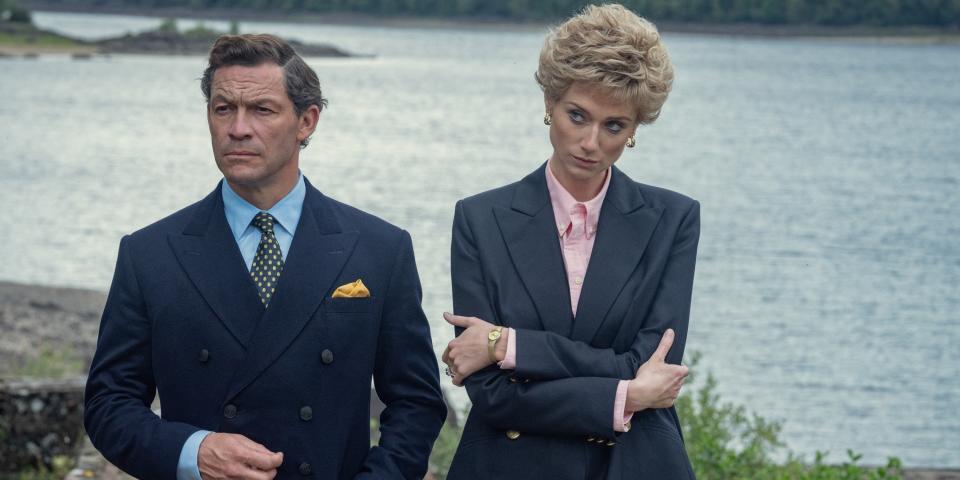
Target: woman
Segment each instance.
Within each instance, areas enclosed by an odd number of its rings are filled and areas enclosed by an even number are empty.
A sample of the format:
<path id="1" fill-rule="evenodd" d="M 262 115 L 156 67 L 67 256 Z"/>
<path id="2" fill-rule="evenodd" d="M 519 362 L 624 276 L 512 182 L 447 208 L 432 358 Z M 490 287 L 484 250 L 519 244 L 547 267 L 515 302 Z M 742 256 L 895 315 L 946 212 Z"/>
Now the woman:
<path id="1" fill-rule="evenodd" d="M 668 190 L 636 183 L 613 166 L 625 148 L 634 146 L 637 126 L 655 121 L 672 85 L 673 68 L 655 26 L 619 5 L 590 6 L 549 33 L 541 54 L 536 79 L 543 89 L 550 140 L 554 150 L 548 161 L 521 181 L 462 200 L 456 205 L 451 263 L 455 315 L 444 314 L 459 334 L 443 354 L 454 383 L 465 385 L 473 405 L 448 478 L 641 479 L 693 479 L 673 404 L 687 371 L 680 363 L 686 336 L 699 228 L 699 203 Z"/>

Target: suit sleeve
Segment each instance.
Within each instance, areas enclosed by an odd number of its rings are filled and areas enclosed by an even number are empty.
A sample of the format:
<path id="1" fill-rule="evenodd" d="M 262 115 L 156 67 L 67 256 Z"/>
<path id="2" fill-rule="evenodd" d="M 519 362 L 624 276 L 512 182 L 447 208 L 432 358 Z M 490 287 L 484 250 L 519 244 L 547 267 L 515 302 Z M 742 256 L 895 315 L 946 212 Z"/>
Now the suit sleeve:
<path id="1" fill-rule="evenodd" d="M 102 317 L 96 352 L 90 369 L 85 392 L 84 426 L 93 444 L 109 461 L 137 478 L 176 479 L 178 463 L 182 448 L 188 437 L 199 429 L 187 424 L 163 420 L 149 409 L 155 395 L 150 335 L 151 325 L 130 252 L 129 236 L 121 240 L 114 277 Z"/>
<path id="2" fill-rule="evenodd" d="M 421 479 L 427 471 L 429 455 L 446 416 L 447 411 L 440 388 L 437 362 L 433 349 L 429 325 L 421 306 L 422 294 L 409 234 L 403 232 L 383 308 L 374 377 L 377 394 L 386 406 L 380 417 L 380 444 L 371 449 L 357 478 L 390 478 Z"/>
<path id="3" fill-rule="evenodd" d="M 470 416 L 476 416 L 492 427 L 507 430 L 511 429 L 538 434 L 571 435 L 614 435 L 612 422 L 614 401 L 618 380 L 614 378 L 590 377 L 565 378 L 546 381 L 520 382 L 507 371 L 502 371 L 494 365 L 473 374 L 465 380 L 465 387 L 473 405 Z M 497 324 L 501 323 L 494 313 L 486 289 L 479 255 L 461 201 L 456 206 L 451 254 L 451 269 L 454 309 L 458 314 L 478 316 Z M 458 327 L 457 334 L 463 331 Z"/>
<path id="4" fill-rule="evenodd" d="M 664 332 L 671 327 L 675 332 L 675 339 L 667 358 L 667 363 L 679 364 L 682 359 L 688 327 L 700 223 L 699 203 L 693 201 L 680 224 L 652 304 L 634 341 L 627 351 L 619 354 L 612 349 L 595 348 L 586 343 L 572 340 L 552 332 L 526 329 L 515 329 L 517 358 L 515 371 L 518 376 L 533 379 L 553 379 L 591 376 L 630 379 L 634 378 L 639 367 L 655 351 Z"/>

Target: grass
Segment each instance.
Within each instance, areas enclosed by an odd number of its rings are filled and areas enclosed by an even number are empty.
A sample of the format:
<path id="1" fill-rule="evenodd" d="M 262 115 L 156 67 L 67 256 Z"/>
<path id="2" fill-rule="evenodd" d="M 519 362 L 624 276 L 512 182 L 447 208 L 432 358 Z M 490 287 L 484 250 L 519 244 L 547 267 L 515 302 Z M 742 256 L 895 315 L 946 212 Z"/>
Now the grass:
<path id="1" fill-rule="evenodd" d="M 74 375 L 83 374 L 85 365 L 77 358 L 73 349 L 68 347 L 56 349 L 45 347 L 37 356 L 27 359 L 22 366 L 8 373 L 7 376 L 38 378 L 58 379 Z"/>
<path id="2" fill-rule="evenodd" d="M 0 45 L 27 46 L 50 47 L 59 47 L 80 46 L 84 45 L 80 42 L 53 34 L 43 32 L 35 34 L 24 35 L 18 34 L 12 34 L 5 32 L 0 32 Z"/>
<path id="3" fill-rule="evenodd" d="M 74 39 L 39 29 L 30 24 L 26 24 L 9 22 L 0 22 L 0 45 L 5 46 L 51 47 L 66 47 L 83 46 L 84 43 Z"/>

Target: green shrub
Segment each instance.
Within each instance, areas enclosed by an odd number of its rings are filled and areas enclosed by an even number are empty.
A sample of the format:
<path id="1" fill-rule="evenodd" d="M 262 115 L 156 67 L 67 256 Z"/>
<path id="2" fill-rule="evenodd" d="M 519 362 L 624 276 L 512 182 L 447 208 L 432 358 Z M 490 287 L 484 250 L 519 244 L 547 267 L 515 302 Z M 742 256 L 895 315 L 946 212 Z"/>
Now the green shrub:
<path id="1" fill-rule="evenodd" d="M 30 11 L 22 7 L 15 0 L 0 0 L 0 20 L 27 25 L 32 24 L 32 16 Z"/>
<path id="2" fill-rule="evenodd" d="M 687 452 L 699 480 L 853 480 L 902 479 L 903 475 L 899 458 L 890 458 L 886 466 L 875 468 L 859 466 L 860 455 L 848 450 L 848 460 L 839 465 L 825 464 L 827 452 L 817 452 L 813 463 L 809 464 L 789 451 L 785 463 L 777 463 L 770 457 L 786 448 L 779 436 L 782 426 L 780 422 L 769 421 L 755 414 L 748 413 L 745 407 L 722 401 L 716 390 L 716 379 L 708 372 L 702 385 L 698 384 L 699 374 L 691 373 L 676 404 L 683 430 Z M 690 356 L 691 372 L 695 372 L 701 355 L 695 353 Z"/>
<path id="3" fill-rule="evenodd" d="M 164 33 L 175 34 L 179 33 L 179 29 L 175 18 L 164 18 L 156 30 Z"/>
<path id="4" fill-rule="evenodd" d="M 74 460 L 69 456 L 57 456 L 52 459 L 52 464 L 48 467 L 42 465 L 36 469 L 30 468 L 22 470 L 20 472 L 9 474 L 0 474 L 0 478 L 8 478 L 12 480 L 62 480 L 70 471 L 74 466 Z"/>

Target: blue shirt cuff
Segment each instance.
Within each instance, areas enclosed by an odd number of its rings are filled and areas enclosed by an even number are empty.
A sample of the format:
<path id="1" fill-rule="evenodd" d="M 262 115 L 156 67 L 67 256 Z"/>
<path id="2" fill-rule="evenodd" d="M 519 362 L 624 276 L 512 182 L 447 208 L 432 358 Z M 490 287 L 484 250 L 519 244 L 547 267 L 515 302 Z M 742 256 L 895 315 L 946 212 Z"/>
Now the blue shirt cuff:
<path id="1" fill-rule="evenodd" d="M 198 456 L 200 445 L 207 435 L 211 433 L 211 431 L 201 430 L 192 434 L 185 442 L 181 450 L 177 468 L 177 480 L 202 480 L 199 470 L 198 461 Z"/>

